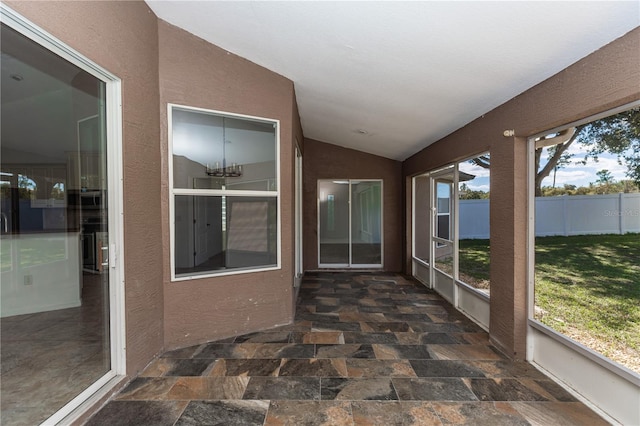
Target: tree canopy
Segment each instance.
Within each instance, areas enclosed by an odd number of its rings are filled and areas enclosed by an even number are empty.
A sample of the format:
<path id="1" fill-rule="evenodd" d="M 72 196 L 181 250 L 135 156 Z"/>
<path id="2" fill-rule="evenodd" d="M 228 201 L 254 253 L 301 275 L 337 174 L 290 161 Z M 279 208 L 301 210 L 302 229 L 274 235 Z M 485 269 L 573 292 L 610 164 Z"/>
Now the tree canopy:
<path id="1" fill-rule="evenodd" d="M 535 154 L 536 179 L 535 180 L 536 196 L 542 196 L 542 182 L 552 172 L 569 164 L 573 155 L 567 151 L 570 146 L 576 142 L 583 146 L 586 153 L 580 161 L 585 164 L 591 159 L 597 162 L 599 157 L 605 153 L 617 156 L 618 163 L 626 167 L 626 175 L 636 186 L 640 186 L 640 106 L 581 125 L 575 127 L 575 131 L 566 142 L 552 146 L 547 149 L 548 155 L 546 163 L 542 161 L 543 147 L 537 148 Z M 470 161 L 482 167 L 490 168 L 490 159 L 480 156 Z"/>

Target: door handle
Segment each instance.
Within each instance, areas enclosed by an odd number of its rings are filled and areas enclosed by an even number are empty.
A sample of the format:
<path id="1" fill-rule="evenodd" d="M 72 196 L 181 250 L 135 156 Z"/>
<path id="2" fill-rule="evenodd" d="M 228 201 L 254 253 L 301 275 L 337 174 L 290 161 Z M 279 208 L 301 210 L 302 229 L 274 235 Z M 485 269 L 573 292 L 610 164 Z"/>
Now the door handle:
<path id="1" fill-rule="evenodd" d="M 102 255 L 101 258 L 103 260 L 107 259 L 106 260 L 106 261 L 101 262 L 101 266 L 106 267 L 108 267 L 110 262 L 109 256 L 110 254 L 109 246 L 101 246 Z"/>

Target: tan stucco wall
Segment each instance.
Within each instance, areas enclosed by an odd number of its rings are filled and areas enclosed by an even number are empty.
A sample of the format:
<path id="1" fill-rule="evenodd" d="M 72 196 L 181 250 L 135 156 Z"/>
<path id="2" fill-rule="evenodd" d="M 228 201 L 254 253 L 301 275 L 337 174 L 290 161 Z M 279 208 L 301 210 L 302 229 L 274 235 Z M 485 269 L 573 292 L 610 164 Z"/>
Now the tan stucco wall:
<path id="1" fill-rule="evenodd" d="M 318 241 L 317 180 L 322 179 L 383 179 L 383 218 L 384 270 L 391 271 L 400 271 L 402 267 L 402 203 L 401 162 L 354 150 L 327 143 L 306 139 L 303 159 L 304 179 L 303 214 L 304 270 L 314 270 L 318 268 Z"/>
<path id="2" fill-rule="evenodd" d="M 151 358 L 163 349 L 163 337 L 162 237 L 160 233 L 161 216 L 160 187 L 160 132 L 158 108 L 159 96 L 157 75 L 158 71 L 157 19 L 144 2 L 30 2 L 10 2 L 4 2 L 14 10 L 121 79 L 122 87 L 124 198 L 124 253 L 126 320 L 127 372 L 132 375 L 144 368 Z"/>
<path id="3" fill-rule="evenodd" d="M 406 178 L 453 162 L 489 150 L 492 158 L 491 181 L 491 283 L 490 333 L 492 341 L 509 355 L 518 358 L 524 358 L 526 349 L 527 297 L 527 158 L 526 139 L 530 136 L 589 116 L 640 99 L 640 28 L 635 30 L 588 56 L 554 76 L 518 96 L 409 158 L 403 164 L 403 173 Z M 405 248 L 410 251 L 411 229 L 409 219 L 405 228 Z M 504 138 L 503 130 L 515 129 L 515 137 Z M 410 203 L 407 202 L 406 217 L 410 217 Z M 405 271 L 410 272 L 408 259 L 405 263 Z"/>
<path id="4" fill-rule="evenodd" d="M 161 228 L 164 265 L 163 269 L 165 293 L 164 314 L 165 345 L 168 349 L 259 330 L 291 322 L 293 309 L 293 193 L 294 132 L 300 133 L 292 81 L 217 47 L 165 22 L 159 21 L 159 56 L 162 171 L 162 224 Z M 280 126 L 282 270 L 241 274 L 222 277 L 197 279 L 186 281 L 170 282 L 170 264 L 168 166 L 167 103 L 171 103 L 280 120 Z"/>

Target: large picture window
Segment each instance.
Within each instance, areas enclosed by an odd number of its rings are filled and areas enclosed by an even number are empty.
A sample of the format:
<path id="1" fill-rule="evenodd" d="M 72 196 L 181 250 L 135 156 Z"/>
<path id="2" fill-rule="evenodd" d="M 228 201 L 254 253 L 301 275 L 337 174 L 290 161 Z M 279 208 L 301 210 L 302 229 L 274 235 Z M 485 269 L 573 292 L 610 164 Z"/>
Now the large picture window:
<path id="1" fill-rule="evenodd" d="M 223 113 L 174 105 L 169 105 L 171 176 L 172 270 L 173 280 L 275 268 L 279 267 L 279 207 L 278 152 L 279 136 L 278 121 Z"/>

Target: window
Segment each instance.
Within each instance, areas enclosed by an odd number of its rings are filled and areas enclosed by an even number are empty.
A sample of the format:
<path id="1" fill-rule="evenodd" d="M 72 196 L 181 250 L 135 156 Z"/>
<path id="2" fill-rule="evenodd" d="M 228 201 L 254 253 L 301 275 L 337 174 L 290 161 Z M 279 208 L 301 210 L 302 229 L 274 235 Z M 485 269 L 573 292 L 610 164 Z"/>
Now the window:
<path id="1" fill-rule="evenodd" d="M 451 213 L 451 204 L 452 200 L 451 195 L 451 183 L 449 182 L 436 180 L 436 219 L 436 237 L 446 240 L 451 240 L 451 223 L 450 219 Z M 444 243 L 438 243 L 439 248 Z"/>
<path id="2" fill-rule="evenodd" d="M 258 270 L 279 268 L 279 203 L 278 156 L 279 140 L 278 121 L 223 113 L 174 105 L 169 105 L 170 133 L 171 175 L 172 271 L 174 280 Z"/>

